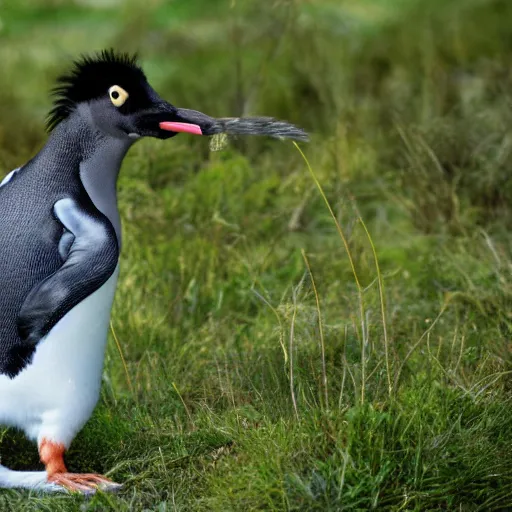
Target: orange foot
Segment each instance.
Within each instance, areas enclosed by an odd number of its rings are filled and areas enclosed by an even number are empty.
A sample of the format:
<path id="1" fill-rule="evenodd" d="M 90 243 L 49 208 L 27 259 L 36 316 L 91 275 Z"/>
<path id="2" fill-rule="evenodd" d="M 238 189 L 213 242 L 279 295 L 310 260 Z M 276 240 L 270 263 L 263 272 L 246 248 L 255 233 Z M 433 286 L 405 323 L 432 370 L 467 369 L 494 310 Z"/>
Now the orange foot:
<path id="1" fill-rule="evenodd" d="M 95 474 L 89 474 L 69 473 L 65 472 L 63 473 L 55 473 L 48 477 L 48 481 L 61 486 L 72 492 L 87 493 L 87 494 L 96 492 L 97 490 L 108 491 L 114 491 L 119 489 L 121 485 L 114 482 L 103 476 Z"/>
<path id="2" fill-rule="evenodd" d="M 112 492 L 120 489 L 121 485 L 113 482 L 107 478 L 103 476 L 95 474 L 81 474 L 69 473 L 66 468 L 63 457 L 66 447 L 62 444 L 43 439 L 40 444 L 39 449 L 41 461 L 45 464 L 48 477 L 48 482 L 58 485 L 70 491 L 75 492 L 90 494 L 99 490 Z"/>

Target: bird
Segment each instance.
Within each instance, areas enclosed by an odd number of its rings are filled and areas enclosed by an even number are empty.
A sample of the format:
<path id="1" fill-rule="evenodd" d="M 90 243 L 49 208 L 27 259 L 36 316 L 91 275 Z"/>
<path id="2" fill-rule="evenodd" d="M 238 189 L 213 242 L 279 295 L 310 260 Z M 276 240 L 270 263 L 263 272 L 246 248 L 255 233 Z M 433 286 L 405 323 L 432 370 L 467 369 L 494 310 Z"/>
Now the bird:
<path id="1" fill-rule="evenodd" d="M 143 137 L 167 139 L 181 132 L 203 134 L 213 123 L 213 119 L 197 111 L 178 108 L 163 100 L 149 84 L 135 56 L 104 49 L 97 55 L 79 57 L 69 72 L 59 78 L 53 91 L 54 103 L 47 119 L 49 137 L 42 150 L 24 165 L 8 174 L 0 185 L 0 424 L 19 428 L 38 445 L 39 455 L 46 471 L 12 471 L 0 465 L 0 487 L 91 492 L 98 488 L 112 489 L 119 486 L 101 475 L 68 473 L 63 455 L 90 416 L 98 400 L 111 307 L 118 278 L 121 243 L 121 224 L 117 206 L 116 183 L 123 158 L 134 142 Z"/>
<path id="2" fill-rule="evenodd" d="M 70 473 L 67 469 L 64 456 L 74 438 L 91 416 L 99 397 L 110 316 L 119 273 L 122 242 L 120 216 L 117 204 L 117 181 L 123 159 L 132 145 L 146 136 L 166 140 L 181 132 L 198 135 L 214 135 L 223 131 L 305 139 L 305 133 L 292 125 L 267 118 L 242 120 L 235 118 L 216 119 L 198 111 L 177 107 L 161 98 L 149 83 L 136 56 L 109 49 L 90 55 L 83 55 L 73 62 L 68 72 L 58 78 L 53 91 L 53 105 L 47 117 L 48 140 L 31 160 L 8 174 L 0 184 L 0 425 L 18 428 L 37 445 L 44 471 L 15 471 L 0 465 L 0 487 L 64 492 L 93 493 L 99 490 L 114 491 L 121 486 L 102 475 Z"/>

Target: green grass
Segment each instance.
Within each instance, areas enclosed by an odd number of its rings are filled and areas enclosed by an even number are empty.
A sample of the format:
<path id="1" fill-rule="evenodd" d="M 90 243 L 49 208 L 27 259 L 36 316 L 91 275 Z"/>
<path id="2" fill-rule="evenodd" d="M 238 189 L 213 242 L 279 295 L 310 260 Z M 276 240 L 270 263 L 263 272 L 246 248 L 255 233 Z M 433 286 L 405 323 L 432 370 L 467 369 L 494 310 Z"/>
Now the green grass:
<path id="1" fill-rule="evenodd" d="M 118 495 L 43 497 L 15 491 L 0 491 L 0 510 L 402 510 L 507 510 L 512 508 L 512 437 L 511 349 L 512 329 L 512 165 L 511 120 L 512 5 L 501 0 L 279 1 L 264 4 L 256 1 L 134 2 L 95 6 L 93 2 L 5 2 L 0 13 L 0 167 L 2 175 L 28 159 L 44 142 L 43 120 L 50 105 L 46 91 L 73 55 L 110 46 L 139 53 L 150 81 L 171 103 L 220 116 L 259 114 L 289 119 L 312 132 L 312 142 L 302 147 L 315 177 L 294 145 L 261 139 L 239 140 L 223 153 L 210 153 L 205 139 L 180 136 L 168 142 L 147 140 L 137 144 L 126 159 L 119 185 L 124 237 L 122 272 L 111 322 L 127 363 L 127 374 L 112 336 L 107 351 L 101 400 L 93 416 L 73 444 L 67 459 L 71 470 L 104 472 L 126 485 Z M 13 430 L 0 431 L 1 463 L 17 469 L 40 468 L 35 447 Z"/>

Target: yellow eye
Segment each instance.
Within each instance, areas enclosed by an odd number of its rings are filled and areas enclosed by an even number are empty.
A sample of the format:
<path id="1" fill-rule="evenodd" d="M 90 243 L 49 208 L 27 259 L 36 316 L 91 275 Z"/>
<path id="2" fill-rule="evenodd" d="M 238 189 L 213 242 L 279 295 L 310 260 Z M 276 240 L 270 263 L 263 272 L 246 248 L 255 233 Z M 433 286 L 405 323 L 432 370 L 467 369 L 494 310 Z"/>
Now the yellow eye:
<path id="1" fill-rule="evenodd" d="M 129 95 L 122 87 L 115 85 L 110 87 L 108 91 L 112 104 L 117 107 L 121 107 L 125 103 L 129 96 Z"/>

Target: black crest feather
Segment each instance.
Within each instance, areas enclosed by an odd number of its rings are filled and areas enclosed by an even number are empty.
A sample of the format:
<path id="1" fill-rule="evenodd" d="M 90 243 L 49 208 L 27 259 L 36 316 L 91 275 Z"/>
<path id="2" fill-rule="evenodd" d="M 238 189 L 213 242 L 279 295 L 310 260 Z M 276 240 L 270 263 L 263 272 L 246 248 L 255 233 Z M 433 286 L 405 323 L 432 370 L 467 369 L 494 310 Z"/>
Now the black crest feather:
<path id="1" fill-rule="evenodd" d="M 61 76 L 57 79 L 57 84 L 52 90 L 52 95 L 54 99 L 53 107 L 49 113 L 46 123 L 47 130 L 51 131 L 73 111 L 78 103 L 95 99 L 107 94 L 108 88 L 113 85 L 118 85 L 125 88 L 131 84 L 136 83 L 146 82 L 146 77 L 137 62 L 137 56 L 119 52 L 109 49 L 90 56 L 84 55 L 74 63 L 69 73 Z"/>

